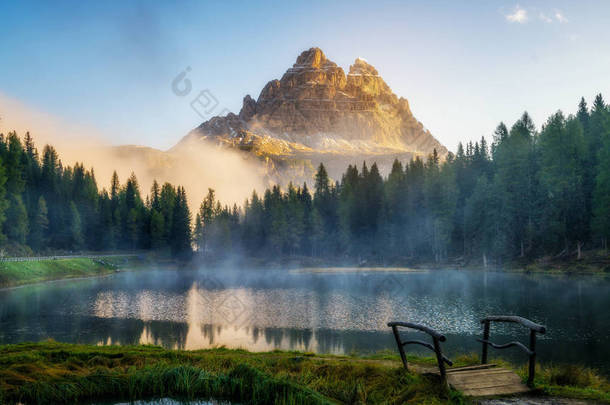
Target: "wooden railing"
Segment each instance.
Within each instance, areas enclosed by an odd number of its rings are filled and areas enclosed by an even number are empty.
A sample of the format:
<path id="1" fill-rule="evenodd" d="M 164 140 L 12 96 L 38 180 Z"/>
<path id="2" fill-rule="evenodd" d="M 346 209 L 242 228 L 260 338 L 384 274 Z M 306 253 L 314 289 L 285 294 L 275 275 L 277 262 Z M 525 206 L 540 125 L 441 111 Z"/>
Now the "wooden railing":
<path id="1" fill-rule="evenodd" d="M 446 340 L 445 336 L 434 330 L 426 326 L 407 322 L 391 322 L 387 324 L 390 328 L 391 326 L 395 338 L 404 368 L 408 369 L 407 359 L 404 350 L 404 346 L 410 344 L 415 344 L 423 346 L 435 352 L 441 378 L 443 382 L 446 382 L 446 375 L 445 362 L 450 366 L 454 364 L 449 359 L 442 354 L 440 343 Z M 398 327 L 408 328 L 418 330 L 426 333 L 432 337 L 432 344 L 417 340 L 402 341 L 399 334 Z"/>
<path id="2" fill-rule="evenodd" d="M 519 316 L 488 316 L 480 321 L 484 326 L 483 339 L 477 339 L 482 345 L 482 355 L 481 360 L 482 364 L 486 364 L 488 357 L 488 346 L 497 349 L 503 349 L 513 347 L 517 347 L 523 350 L 529 357 L 529 364 L 528 385 L 532 385 L 534 380 L 535 374 L 536 346 L 536 333 L 544 334 L 546 331 L 546 327 Z M 529 348 L 520 342 L 514 341 L 503 344 L 495 344 L 489 340 L 490 334 L 490 326 L 491 322 L 502 322 L 517 323 L 530 329 Z"/>

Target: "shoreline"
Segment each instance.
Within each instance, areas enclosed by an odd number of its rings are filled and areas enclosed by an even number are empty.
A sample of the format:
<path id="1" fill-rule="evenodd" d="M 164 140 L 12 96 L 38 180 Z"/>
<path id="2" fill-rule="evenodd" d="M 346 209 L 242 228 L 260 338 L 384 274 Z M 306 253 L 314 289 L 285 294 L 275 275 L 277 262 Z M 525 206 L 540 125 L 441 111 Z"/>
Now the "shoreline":
<path id="1" fill-rule="evenodd" d="M 428 403 L 432 404 L 473 403 L 460 392 L 442 385 L 435 372 L 435 360 L 431 357 L 407 356 L 411 367 L 408 372 L 403 369 L 398 354 L 390 351 L 368 356 L 330 355 L 291 351 L 251 352 L 239 349 L 170 350 L 150 345 L 120 346 L 103 346 L 59 343 L 53 341 L 0 345 L 0 402 L 10 404 L 19 403 L 73 403 L 89 401 L 124 401 L 164 397 L 212 398 L 240 402 L 256 398 L 255 404 L 278 403 L 326 404 L 335 403 Z M 528 394 L 543 399 L 570 398 L 610 403 L 610 383 L 592 370 L 576 366 L 540 366 L 533 391 Z M 456 356 L 455 367 L 479 364 L 477 356 Z M 523 379 L 528 371 L 523 367 L 516 367 L 504 362 L 498 363 L 514 370 Z"/>
<path id="2" fill-rule="evenodd" d="M 104 261 L 92 258 L 83 257 L 61 258 L 51 258 L 47 260 L 27 261 L 10 261 L 0 262 L 0 291 L 44 283 L 68 280 L 75 280 L 109 276 L 122 271 L 134 270 L 146 264 L 141 259 L 127 256 L 115 256 L 110 259 L 104 257 Z"/>
<path id="3" fill-rule="evenodd" d="M 108 277 L 126 270 L 116 270 L 111 272 L 89 275 L 91 276 L 65 276 L 67 277 L 49 279 L 33 282 L 29 282 L 21 284 L 0 287 L 0 291 L 6 291 L 18 289 L 27 287 L 32 286 L 45 284 L 52 283 L 56 283 L 66 281 L 74 281 Z"/>
<path id="4" fill-rule="evenodd" d="M 610 277 L 610 267 L 603 264 L 595 266 L 599 261 L 592 262 L 586 259 L 582 261 L 568 261 L 550 264 L 541 264 L 535 261 L 522 264 L 514 264 L 501 267 L 493 266 L 484 267 L 478 264 L 468 265 L 450 262 L 440 264 L 434 263 L 398 263 L 385 265 L 373 263 L 362 264 L 341 262 L 334 260 L 321 260 L 299 257 L 287 257 L 273 260 L 257 258 L 240 258 L 236 260 L 203 260 L 197 257 L 182 266 L 188 269 L 221 269 L 225 267 L 241 267 L 252 270 L 281 269 L 295 273 L 354 273 L 377 272 L 420 273 L 439 270 L 483 272 L 499 272 L 520 274 L 565 276 Z M 47 282 L 108 276 L 120 271 L 127 271 L 148 266 L 156 266 L 163 263 L 173 266 L 178 264 L 173 260 L 156 260 L 149 256 L 145 259 L 117 255 L 104 261 L 90 258 L 58 258 L 35 261 L 10 261 L 0 262 L 0 291 L 20 287 Z M 606 255 L 609 262 L 610 255 Z"/>
<path id="5" fill-rule="evenodd" d="M 370 271 L 421 272 L 439 270 L 448 270 L 482 272 L 499 272 L 523 274 L 531 274 L 601 276 L 610 276 L 610 253 L 595 252 L 589 252 L 593 257 L 584 256 L 582 260 L 570 259 L 561 260 L 555 259 L 551 260 L 539 259 L 521 262 L 513 262 L 502 266 L 490 265 L 486 268 L 480 263 L 463 263 L 452 261 L 440 263 L 402 261 L 382 262 L 369 262 L 363 263 L 296 256 L 290 256 L 271 259 L 258 257 L 240 257 L 229 259 L 211 258 L 207 259 L 195 258 L 187 267 L 194 267 L 198 266 L 205 268 L 242 267 L 246 269 L 285 269 L 291 271 L 311 270 L 317 272 L 330 272 L 347 271 L 351 272 Z"/>

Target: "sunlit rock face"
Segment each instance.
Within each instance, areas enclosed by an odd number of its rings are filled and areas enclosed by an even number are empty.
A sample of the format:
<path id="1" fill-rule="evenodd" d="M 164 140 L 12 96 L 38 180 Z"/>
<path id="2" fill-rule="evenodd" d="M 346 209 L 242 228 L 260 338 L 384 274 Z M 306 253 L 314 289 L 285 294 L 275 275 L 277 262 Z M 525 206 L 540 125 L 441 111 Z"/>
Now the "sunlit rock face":
<path id="1" fill-rule="evenodd" d="M 253 153 L 262 158 L 274 169 L 298 166 L 303 170 L 310 166 L 314 167 L 320 162 L 327 164 L 332 160 L 342 171 L 344 163 L 365 159 L 378 161 L 383 166 L 395 158 L 406 160 L 415 155 L 427 156 L 435 149 L 442 156 L 448 152 L 413 115 L 406 99 L 397 97 L 379 75 L 377 70 L 362 58 L 356 59 L 346 75 L 343 69 L 328 59 L 319 48 L 312 48 L 301 53 L 292 67 L 287 70 L 281 79 L 268 82 L 256 101 L 248 95 L 243 99 L 243 106 L 238 115 L 231 113 L 224 117 L 215 117 L 203 123 L 184 138 L 210 140 L 235 148 Z"/>

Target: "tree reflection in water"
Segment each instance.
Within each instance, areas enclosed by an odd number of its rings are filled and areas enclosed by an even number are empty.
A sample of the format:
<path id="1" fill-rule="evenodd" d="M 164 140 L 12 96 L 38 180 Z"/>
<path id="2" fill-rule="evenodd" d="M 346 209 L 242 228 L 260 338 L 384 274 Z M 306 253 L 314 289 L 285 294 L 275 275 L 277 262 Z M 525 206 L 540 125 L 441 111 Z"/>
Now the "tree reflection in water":
<path id="1" fill-rule="evenodd" d="M 258 351 L 279 349 L 341 354 L 353 352 L 369 353 L 386 349 L 395 350 L 395 344 L 386 322 L 397 319 L 423 323 L 442 331 L 448 338 L 442 347 L 448 355 L 480 351 L 480 344 L 474 339 L 482 333 L 478 319 L 493 313 L 518 314 L 547 325 L 549 331 L 539 342 L 540 361 L 575 361 L 602 368 L 610 363 L 610 346 L 603 344 L 610 332 L 610 321 L 606 310 L 610 305 L 610 284 L 607 279 L 569 278 L 515 274 L 442 271 L 411 273 L 390 273 L 370 272 L 345 274 L 279 271 L 225 271 L 209 272 L 160 270 L 118 274 L 100 279 L 62 281 L 0 291 L 0 344 L 49 339 L 68 342 L 102 344 L 154 344 L 177 349 L 199 349 L 223 346 Z M 519 328 L 501 327 L 493 331 L 498 341 L 525 338 Z M 524 360 L 516 352 L 515 360 Z"/>

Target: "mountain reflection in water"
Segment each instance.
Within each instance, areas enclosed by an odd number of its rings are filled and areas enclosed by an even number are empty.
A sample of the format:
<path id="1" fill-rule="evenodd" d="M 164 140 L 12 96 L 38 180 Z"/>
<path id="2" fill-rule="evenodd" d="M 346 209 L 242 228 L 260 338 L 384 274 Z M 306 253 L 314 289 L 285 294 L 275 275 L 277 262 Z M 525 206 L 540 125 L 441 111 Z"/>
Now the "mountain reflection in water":
<path id="1" fill-rule="evenodd" d="M 294 272 L 286 270 L 246 271 L 227 270 L 199 271 L 152 270 L 121 273 L 98 279 L 68 280 L 0 291 L 0 344 L 52 338 L 59 341 L 100 344 L 154 344 L 177 349 L 199 349 L 223 346 L 258 351 L 279 349 L 341 354 L 355 352 L 369 353 L 386 349 L 395 350 L 395 343 L 386 322 L 392 320 L 406 320 L 426 324 L 444 333 L 448 337 L 442 348 L 450 356 L 481 350 L 475 339 L 481 335 L 480 318 L 490 314 L 517 314 L 547 325 L 548 333 L 540 338 L 538 346 L 541 362 L 575 361 L 604 369 L 610 362 L 610 348 L 605 344 L 610 334 L 610 319 L 606 310 L 610 305 L 610 282 L 605 278 L 534 276 L 496 272 L 485 273 L 450 270 L 423 272 Z M 492 333 L 496 342 L 518 339 L 527 342 L 527 332 L 511 325 L 494 325 Z M 521 352 L 507 350 L 500 353 L 518 361 L 525 361 Z"/>

